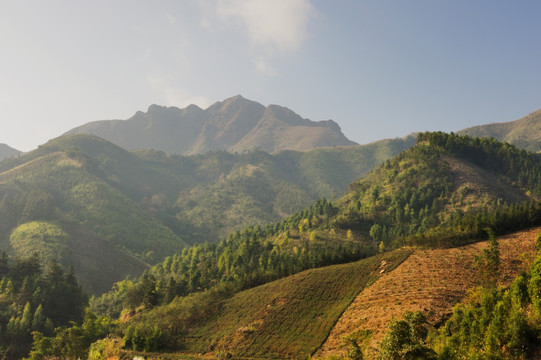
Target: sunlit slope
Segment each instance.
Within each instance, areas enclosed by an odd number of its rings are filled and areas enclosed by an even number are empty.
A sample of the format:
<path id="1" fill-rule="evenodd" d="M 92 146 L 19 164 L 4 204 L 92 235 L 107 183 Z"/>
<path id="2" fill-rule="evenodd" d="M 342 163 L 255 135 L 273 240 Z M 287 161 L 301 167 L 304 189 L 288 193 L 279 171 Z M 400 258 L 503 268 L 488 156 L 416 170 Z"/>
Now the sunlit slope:
<path id="1" fill-rule="evenodd" d="M 315 351 L 325 339 L 338 318 L 360 291 L 374 282 L 386 271 L 391 271 L 409 256 L 410 250 L 399 250 L 351 263 L 310 270 L 248 290 L 241 292 L 226 300 L 217 314 L 208 320 L 200 323 L 183 337 L 184 351 L 191 353 L 205 353 L 214 354 L 218 351 L 231 353 L 235 358 L 304 358 Z M 151 312 L 145 321 L 153 321 Z"/>
<path id="2" fill-rule="evenodd" d="M 486 241 L 462 247 L 449 249 L 417 250 L 394 270 L 383 275 L 372 285 L 361 292 L 339 319 L 325 342 L 315 355 L 323 358 L 333 355 L 344 355 L 348 348 L 344 337 L 351 336 L 366 348 L 365 354 L 376 357 L 375 348 L 381 340 L 392 317 L 401 318 L 405 311 L 423 311 L 431 325 L 439 325 L 451 314 L 453 306 L 460 302 L 478 282 L 479 270 L 474 267 L 474 256 L 479 254 L 487 245 Z M 499 245 L 501 253 L 500 284 L 507 285 L 522 271 L 528 268 L 534 256 L 534 246 L 535 240 L 541 229 L 537 228 L 508 235 L 499 239 Z"/>
<path id="3" fill-rule="evenodd" d="M 10 236 L 10 245 L 15 255 L 24 258 L 28 257 L 37 252 L 45 264 L 52 260 L 56 260 L 66 267 L 73 266 L 82 287 L 88 294 L 99 294 L 107 291 L 119 279 L 137 276 L 148 268 L 147 264 L 131 255 L 118 249 L 112 242 L 108 241 L 79 225 L 65 223 L 38 221 L 33 221 L 22 224 L 13 230 Z"/>
<path id="4" fill-rule="evenodd" d="M 426 133 L 420 135 L 417 145 L 386 162 L 350 186 L 351 191 L 334 204 L 339 210 L 334 223 L 339 226 L 356 230 L 388 245 L 401 238 L 411 239 L 401 242 L 435 246 L 437 241 L 442 246 L 455 245 L 468 238 L 472 239 L 481 235 L 482 227 L 498 222 L 493 211 L 503 205 L 507 206 L 507 210 L 513 210 L 514 204 L 525 204 L 540 197 L 541 160 L 539 156 L 492 139 L 480 139 L 441 133 Z M 436 232 L 452 234 L 448 237 L 438 236 L 432 239 L 429 235 Z M 461 231 L 457 224 L 462 220 Z"/>

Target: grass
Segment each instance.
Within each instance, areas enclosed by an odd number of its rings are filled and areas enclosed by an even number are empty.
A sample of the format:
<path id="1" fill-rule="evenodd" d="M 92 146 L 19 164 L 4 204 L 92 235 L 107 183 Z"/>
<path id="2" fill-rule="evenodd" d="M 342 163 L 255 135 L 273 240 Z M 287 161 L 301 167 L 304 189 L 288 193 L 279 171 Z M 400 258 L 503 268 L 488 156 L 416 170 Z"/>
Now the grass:
<path id="1" fill-rule="evenodd" d="M 186 350 L 191 353 L 229 352 L 236 358 L 303 358 L 315 352 L 327 337 L 336 322 L 343 312 L 361 291 L 379 278 L 381 262 L 386 261 L 387 271 L 391 271 L 411 254 L 407 249 L 379 255 L 356 262 L 309 270 L 274 282 L 241 292 L 228 299 L 218 313 L 208 321 L 192 331 L 186 341 Z"/>

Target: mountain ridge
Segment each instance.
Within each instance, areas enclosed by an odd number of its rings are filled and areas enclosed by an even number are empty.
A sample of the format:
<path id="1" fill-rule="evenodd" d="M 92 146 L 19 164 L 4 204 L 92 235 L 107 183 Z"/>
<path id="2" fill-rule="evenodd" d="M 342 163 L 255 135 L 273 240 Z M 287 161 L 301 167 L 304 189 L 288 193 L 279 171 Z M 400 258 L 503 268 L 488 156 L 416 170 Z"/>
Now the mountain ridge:
<path id="1" fill-rule="evenodd" d="M 541 108 L 519 119 L 512 121 L 474 126 L 458 131 L 459 134 L 464 134 L 477 137 L 493 137 L 504 142 L 508 142 L 526 150 L 534 152 L 541 152 Z"/>
<path id="2" fill-rule="evenodd" d="M 221 150 L 240 152 L 257 148 L 271 153 L 286 149 L 304 151 L 322 147 L 345 146 L 358 145 L 347 139 L 336 122 L 329 120 L 315 122 L 301 117 L 290 109 L 272 104 L 267 107 L 238 95 L 216 103 L 203 110 L 194 104 L 182 109 L 175 107 L 167 107 L 154 104 L 149 106 L 147 112 L 138 111 L 131 118 L 124 120 L 97 120 L 72 129 L 64 134 L 88 133 L 101 137 L 129 150 L 144 148 L 163 151 L 169 154 L 183 154 L 188 155 L 204 153 L 208 151 Z"/>

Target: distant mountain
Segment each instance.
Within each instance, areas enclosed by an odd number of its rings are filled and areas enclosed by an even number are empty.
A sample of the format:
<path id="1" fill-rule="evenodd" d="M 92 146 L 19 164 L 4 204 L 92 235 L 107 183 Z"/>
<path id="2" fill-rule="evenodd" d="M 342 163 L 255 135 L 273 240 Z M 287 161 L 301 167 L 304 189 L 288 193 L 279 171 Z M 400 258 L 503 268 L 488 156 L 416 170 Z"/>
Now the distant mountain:
<path id="1" fill-rule="evenodd" d="M 533 152 L 537 152 L 541 151 L 541 109 L 540 109 L 520 119 L 514 121 L 499 123 L 495 123 L 471 127 L 460 131 L 457 133 L 478 137 L 493 137 L 501 141 L 508 142 L 519 147 Z"/>
<path id="2" fill-rule="evenodd" d="M 5 144 L 0 144 L 0 161 L 5 158 L 19 155 L 21 152 Z"/>
<path id="3" fill-rule="evenodd" d="M 214 150 L 224 150 L 238 152 L 255 149 L 263 150 L 271 153 L 286 149 L 303 151 L 321 147 L 348 146 L 357 144 L 349 140 L 342 134 L 339 126 L 332 120 L 315 122 L 301 117 L 289 109 L 276 105 L 266 107 L 239 95 L 216 103 L 204 110 L 192 104 L 184 109 L 151 105 L 146 112 L 138 112 L 128 120 L 107 120 L 91 122 L 71 130 L 66 134 L 92 134 L 103 138 L 129 150 L 141 148 L 160 150 L 170 154 L 198 154 Z"/>

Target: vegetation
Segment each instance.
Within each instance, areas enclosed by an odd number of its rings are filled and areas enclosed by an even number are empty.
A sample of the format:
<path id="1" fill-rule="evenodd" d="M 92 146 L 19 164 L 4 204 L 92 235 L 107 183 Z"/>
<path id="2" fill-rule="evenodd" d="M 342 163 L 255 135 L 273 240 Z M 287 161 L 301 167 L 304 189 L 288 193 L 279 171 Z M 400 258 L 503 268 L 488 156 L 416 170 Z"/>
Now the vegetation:
<path id="1" fill-rule="evenodd" d="M 37 255 L 26 258 L 17 258 L 10 262 L 4 252 L 0 258 L 0 353 L 3 359 L 20 359 L 27 355 L 33 340 L 31 333 L 35 331 L 45 334 L 52 335 L 55 330 L 81 320 L 84 309 L 87 303 L 87 298 L 78 284 L 72 269 L 64 272 L 60 265 L 54 261 L 50 262 L 47 268 L 43 270 Z"/>
<path id="2" fill-rule="evenodd" d="M 129 353 L 162 351 L 219 352 L 224 356 L 259 357 L 265 356 L 292 357 L 311 355 L 321 344 L 338 318 L 360 291 L 377 279 L 382 261 L 391 262 L 390 270 L 408 256 L 408 251 L 388 252 L 395 247 L 410 245 L 449 247 L 489 237 L 492 245 L 477 258 L 477 266 L 491 270 L 483 285 L 493 286 L 499 263 L 499 247 L 494 235 L 541 224 L 541 204 L 534 202 L 541 194 L 541 163 L 538 156 L 490 139 L 478 139 L 442 133 L 419 134 L 417 145 L 386 162 L 366 177 L 352 184 L 350 193 L 334 203 L 322 198 L 309 207 L 275 223 L 251 226 L 232 233 L 223 241 L 194 244 L 156 264 L 138 278 L 121 281 L 110 292 L 91 300 L 91 322 L 99 319 L 101 331 L 84 331 L 84 323 L 47 335 L 34 334 L 34 356 L 79 356 L 87 352 L 92 341 L 111 333 L 116 339 L 102 340 L 91 349 L 99 356 L 101 350 L 114 348 Z M 207 224 L 177 221 L 183 215 L 204 218 L 192 196 L 210 201 L 208 216 L 216 218 L 221 211 L 231 220 L 225 205 L 233 197 L 233 211 L 268 205 L 275 197 L 269 169 L 277 169 L 273 156 L 259 152 L 234 155 L 220 152 L 188 158 L 148 152 L 138 156 L 115 149 L 126 161 L 145 165 L 156 173 L 141 172 L 141 178 L 96 148 L 84 154 L 60 155 L 61 161 L 76 160 L 82 167 L 95 168 L 85 183 L 74 183 L 68 196 L 56 197 L 58 189 L 47 188 L 54 201 L 53 211 L 79 223 L 88 218 L 98 224 L 109 218 L 115 220 L 105 232 L 143 259 L 152 259 L 156 255 L 146 252 L 149 238 L 165 236 L 162 251 L 167 243 L 167 234 L 178 236 L 179 231 L 200 231 Z M 403 320 L 394 320 L 391 334 L 382 346 L 382 358 L 431 358 L 436 356 L 425 337 L 423 316 L 412 312 Z M 217 183 L 206 182 L 207 189 L 216 189 L 215 197 L 198 192 L 201 188 L 178 184 L 180 177 L 186 185 L 198 176 L 218 177 Z M 154 230 L 141 230 L 141 237 L 133 241 L 121 239 L 131 231 L 132 220 Z M 163 186 L 160 194 L 145 188 L 153 179 Z M 351 357 L 361 357 L 359 344 L 351 339 Z M 74 203 L 82 204 L 81 211 L 69 216 L 65 210 Z M 5 198 L 13 202 L 22 215 L 25 207 L 19 197 Z M 276 172 L 278 186 L 295 175 Z M 123 325 L 109 327 L 107 318 L 122 318 Z M 15 167 L 5 173 L 8 179 L 16 178 L 21 168 Z M 181 192 L 182 199 L 171 205 L 168 195 Z M 57 224 L 29 214 L 27 221 Z M 179 174 L 178 169 L 191 167 L 193 175 Z M 115 234 L 118 222 L 130 230 Z M 504 353 L 509 346 L 500 339 L 498 344 Z M 209 220 L 209 228 L 222 226 Z M 70 339 L 77 339 L 79 346 L 71 345 Z M 51 198 L 45 194 L 42 198 L 49 204 Z M 54 350 L 49 344 L 63 344 Z M 314 269 L 337 263 L 347 264 Z M 128 212 L 130 203 L 136 210 Z M 31 161 L 26 166 L 39 166 Z M 114 344 L 121 337 L 121 346 Z"/>
<path id="3" fill-rule="evenodd" d="M 118 283 L 112 292 L 93 299 L 91 304 L 94 311 L 114 317 L 118 316 L 124 307 L 133 311 L 140 306 L 151 308 L 159 304 L 167 304 L 177 296 L 181 296 L 211 288 L 219 284 L 230 284 L 239 289 L 248 288 L 296 273 L 306 269 L 347 262 L 364 258 L 377 252 L 373 246 L 365 245 L 358 241 L 341 239 L 339 235 L 332 235 L 330 231 L 313 231 L 309 224 L 325 224 L 335 211 L 332 205 L 323 198 L 310 208 L 283 221 L 263 229 L 259 227 L 251 227 L 232 234 L 218 245 L 210 244 L 194 245 L 154 266 L 136 281 L 125 281 Z M 294 231 L 291 227 L 299 229 Z"/>
<path id="4" fill-rule="evenodd" d="M 423 133 L 418 135 L 418 145 L 387 162 L 366 177 L 351 185 L 352 191 L 335 205 L 340 209 L 335 221 L 337 226 L 350 227 L 368 235 L 385 246 L 393 245 L 456 246 L 484 236 L 484 228 L 491 227 L 498 235 L 541 223 L 540 206 L 534 201 L 541 193 L 541 163 L 539 156 L 492 139 L 483 139 L 440 133 Z"/>
<path id="5" fill-rule="evenodd" d="M 425 315 L 421 312 L 414 312 L 414 313 L 407 311 L 402 320 L 393 319 L 389 325 L 389 330 L 381 343 L 379 359 L 384 360 L 402 360 L 425 359 L 436 359 L 436 353 L 426 345 L 425 341 L 428 333 L 428 324 Z"/>
<path id="6" fill-rule="evenodd" d="M 313 353 L 325 338 L 337 319 L 359 292 L 377 279 L 382 261 L 388 262 L 390 271 L 410 255 L 410 251 L 396 251 L 351 263 L 310 270 L 251 289 L 232 294 L 235 289 L 230 286 L 219 286 L 207 291 L 176 298 L 169 304 L 135 314 L 122 329 L 124 348 L 128 350 L 138 350 L 150 344 L 159 344 L 160 350 L 175 351 L 181 350 L 191 353 L 214 352 L 236 357 L 299 357 Z M 154 341 L 156 334 L 160 334 L 158 342 Z M 133 341 L 134 337 L 140 339 L 136 345 Z"/>
<path id="7" fill-rule="evenodd" d="M 357 147 L 320 149 L 307 153 L 287 151 L 272 155 L 261 151 L 233 154 L 217 151 L 195 156 L 170 155 L 150 150 L 142 150 L 131 153 L 97 137 L 84 135 L 71 135 L 57 138 L 29 153 L 0 162 L 0 248 L 15 255 L 14 243 L 26 254 L 43 250 L 51 225 L 60 228 L 67 234 L 55 243 L 63 245 L 58 261 L 67 266 L 74 265 L 86 290 L 92 293 L 100 293 L 128 275 L 139 275 L 147 264 L 155 264 L 180 251 L 188 245 L 207 242 L 216 244 L 233 231 L 256 225 L 265 227 L 307 207 L 321 197 L 336 197 L 343 193 L 350 182 L 366 173 L 377 164 L 413 144 L 413 139 L 394 139 Z M 96 258 L 96 254 L 114 252 L 117 262 L 107 264 Z M 10 239 L 14 230 L 19 233 L 31 227 L 32 235 Z M 111 276 L 98 276 L 100 269 L 107 269 Z M 104 250 L 108 243 L 117 250 Z"/>

